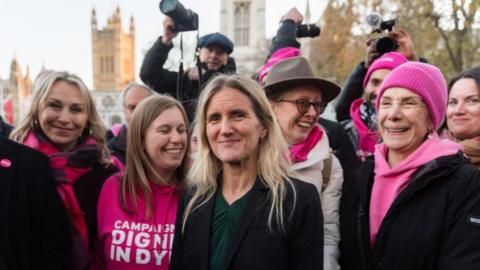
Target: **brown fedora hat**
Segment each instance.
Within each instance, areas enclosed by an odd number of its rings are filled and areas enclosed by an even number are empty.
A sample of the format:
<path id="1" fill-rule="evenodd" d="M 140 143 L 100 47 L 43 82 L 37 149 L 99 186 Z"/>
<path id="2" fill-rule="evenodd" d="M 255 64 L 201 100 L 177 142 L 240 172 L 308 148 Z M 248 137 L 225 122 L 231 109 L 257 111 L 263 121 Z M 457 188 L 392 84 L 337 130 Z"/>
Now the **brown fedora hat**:
<path id="1" fill-rule="evenodd" d="M 318 88 L 322 94 L 322 101 L 329 102 L 335 98 L 340 92 L 340 87 L 336 84 L 330 81 L 322 79 L 316 77 L 306 58 L 299 56 L 297 57 L 293 57 L 282 60 L 273 65 L 266 76 L 264 88 L 267 92 L 267 96 L 276 92 L 283 91 L 296 86 L 305 85 L 312 85 Z"/>

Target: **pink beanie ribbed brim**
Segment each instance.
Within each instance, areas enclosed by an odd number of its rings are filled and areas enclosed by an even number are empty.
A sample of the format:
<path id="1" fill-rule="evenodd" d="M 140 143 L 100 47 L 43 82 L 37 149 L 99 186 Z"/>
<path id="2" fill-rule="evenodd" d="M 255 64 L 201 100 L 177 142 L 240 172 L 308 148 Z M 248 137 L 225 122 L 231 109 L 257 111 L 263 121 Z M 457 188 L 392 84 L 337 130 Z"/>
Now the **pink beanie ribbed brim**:
<path id="1" fill-rule="evenodd" d="M 378 113 L 381 98 L 383 94 L 387 89 L 396 87 L 408 89 L 421 97 L 427 106 L 435 129 L 437 129 L 443 121 L 446 111 L 448 94 L 446 81 L 441 71 L 435 66 L 419 62 L 410 61 L 399 66 L 386 76 L 380 87 L 379 91 L 377 92 L 376 107 Z"/>
<path id="2" fill-rule="evenodd" d="M 365 77 L 364 76 L 363 87 L 365 88 L 373 72 L 380 69 L 385 69 L 392 70 L 402 64 L 408 61 L 408 60 L 403 54 L 396 52 L 389 52 L 384 54 L 373 62 L 370 66 Z"/>

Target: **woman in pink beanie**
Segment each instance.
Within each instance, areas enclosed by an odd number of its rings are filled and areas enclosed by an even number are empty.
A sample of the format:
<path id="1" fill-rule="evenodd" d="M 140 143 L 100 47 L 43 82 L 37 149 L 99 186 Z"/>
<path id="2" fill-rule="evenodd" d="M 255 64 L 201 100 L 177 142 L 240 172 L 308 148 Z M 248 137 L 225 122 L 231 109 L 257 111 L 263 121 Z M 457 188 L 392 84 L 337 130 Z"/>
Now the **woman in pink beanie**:
<path id="1" fill-rule="evenodd" d="M 471 165 L 463 153 L 461 145 L 450 141 L 440 139 L 436 132 L 446 113 L 447 99 L 447 86 L 441 71 L 435 66 L 417 62 L 407 62 L 394 69 L 384 80 L 377 94 L 376 107 L 378 114 L 378 127 L 383 143 L 376 145 L 374 159 L 364 162 L 349 181 L 345 183 L 341 207 L 341 270 L 358 269 L 407 269 L 411 270 L 446 269 L 480 269 L 480 198 L 480 172 Z"/>

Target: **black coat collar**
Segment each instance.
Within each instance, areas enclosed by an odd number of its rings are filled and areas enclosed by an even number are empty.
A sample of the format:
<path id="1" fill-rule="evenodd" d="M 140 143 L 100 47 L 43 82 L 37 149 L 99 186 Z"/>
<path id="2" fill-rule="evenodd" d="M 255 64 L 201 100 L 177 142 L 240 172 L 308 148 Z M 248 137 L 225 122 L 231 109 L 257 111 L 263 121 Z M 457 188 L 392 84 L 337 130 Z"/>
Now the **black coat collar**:
<path id="1" fill-rule="evenodd" d="M 253 186 L 248 195 L 247 201 L 241 214 L 237 225 L 232 235 L 228 249 L 226 253 L 225 265 L 225 269 L 228 269 L 233 260 L 236 253 L 248 231 L 251 226 L 253 221 L 257 214 L 259 209 L 263 206 L 268 196 L 267 195 L 268 188 L 259 177 L 257 177 Z M 209 270 L 210 249 L 208 248 L 210 244 L 210 237 L 211 221 L 215 199 L 215 195 L 213 195 L 204 205 L 191 213 L 194 222 L 194 224 L 190 224 L 190 231 L 199 238 L 195 242 L 203 245 L 195 250 L 200 250 L 199 258 L 201 258 L 200 261 L 199 269 L 205 270 Z M 205 247 L 205 243 L 208 243 L 208 247 Z"/>
<path id="2" fill-rule="evenodd" d="M 17 161 L 10 146 L 11 143 L 14 143 L 9 141 L 5 138 L 0 138 L 0 162 L 4 161 L 5 162 L 9 162 L 11 166 L 0 166 L 0 190 L 10 186 L 12 179 L 13 181 L 14 173 L 14 165 L 15 167 Z M 0 198 L 3 197 L 0 193 Z"/>
<path id="3" fill-rule="evenodd" d="M 266 199 L 267 199 L 266 192 L 268 189 L 263 182 L 258 176 L 252 188 L 249 192 L 246 204 L 240 216 L 239 221 L 232 236 L 229 249 L 228 250 L 225 261 L 225 269 L 229 269 L 229 267 L 236 253 L 248 231 L 251 225 L 259 210 L 264 204 Z"/>

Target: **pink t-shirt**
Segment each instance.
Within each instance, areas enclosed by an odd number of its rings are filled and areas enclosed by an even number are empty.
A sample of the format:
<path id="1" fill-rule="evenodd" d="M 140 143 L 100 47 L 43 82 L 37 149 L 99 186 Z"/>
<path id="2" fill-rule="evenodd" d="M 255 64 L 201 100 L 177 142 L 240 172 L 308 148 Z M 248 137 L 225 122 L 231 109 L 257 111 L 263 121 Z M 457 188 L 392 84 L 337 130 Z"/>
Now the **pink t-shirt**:
<path id="1" fill-rule="evenodd" d="M 98 205 L 98 228 L 99 244 L 94 261 L 93 269 L 116 269 L 120 270 L 151 269 L 168 269 L 175 230 L 175 221 L 179 198 L 175 186 L 151 184 L 152 194 L 152 205 L 153 215 L 150 219 L 145 219 L 146 205 L 143 195 L 138 197 L 138 214 L 130 215 L 121 209 L 120 198 L 120 187 L 119 174 L 109 177 L 102 189 Z"/>

